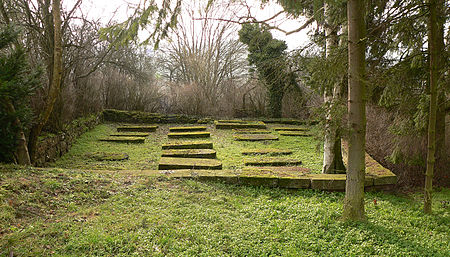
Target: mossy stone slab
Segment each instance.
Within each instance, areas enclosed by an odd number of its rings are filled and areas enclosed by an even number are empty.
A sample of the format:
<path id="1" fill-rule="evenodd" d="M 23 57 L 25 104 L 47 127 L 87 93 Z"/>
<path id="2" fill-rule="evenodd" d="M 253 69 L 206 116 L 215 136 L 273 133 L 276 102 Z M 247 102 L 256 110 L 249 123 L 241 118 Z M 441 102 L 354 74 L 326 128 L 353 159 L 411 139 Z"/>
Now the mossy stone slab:
<path id="1" fill-rule="evenodd" d="M 305 137 L 309 137 L 313 135 L 311 134 L 306 132 L 298 131 L 278 131 L 280 135 L 285 136 L 292 136 Z"/>
<path id="2" fill-rule="evenodd" d="M 306 131 L 310 130 L 308 128 L 300 127 L 274 127 L 273 130 L 278 131 Z"/>
<path id="3" fill-rule="evenodd" d="M 230 120 L 226 120 L 222 119 L 224 120 L 217 120 L 217 122 L 222 123 L 238 123 L 243 124 L 251 122 L 249 121 L 240 120 L 236 119 Z"/>
<path id="4" fill-rule="evenodd" d="M 241 173 L 249 175 L 254 174 L 252 175 L 268 174 L 279 177 L 288 177 L 292 178 L 302 176 L 304 176 L 311 173 L 311 170 L 307 168 L 299 166 L 267 166 L 263 167 L 253 166 L 247 166 L 242 169 Z"/>
<path id="5" fill-rule="evenodd" d="M 105 138 L 102 138 L 98 140 L 101 141 L 108 142 L 125 143 L 143 143 L 145 142 L 145 138 L 141 137 L 109 137 Z"/>
<path id="6" fill-rule="evenodd" d="M 216 157 L 216 151 L 211 149 L 173 149 L 169 150 L 163 150 L 162 152 L 162 156 L 165 157 L 172 157 L 191 158 L 198 158 L 215 159 Z"/>
<path id="7" fill-rule="evenodd" d="M 114 153 L 98 152 L 94 152 L 92 153 L 88 153 L 87 152 L 86 157 L 94 159 L 98 161 L 119 161 L 128 160 L 129 158 L 128 154 L 124 153 Z"/>
<path id="8" fill-rule="evenodd" d="M 270 134 L 239 134 L 233 136 L 235 141 L 260 141 L 275 140 L 279 140 L 278 136 L 277 136 Z"/>
<path id="9" fill-rule="evenodd" d="M 397 177 L 396 175 L 392 173 L 392 175 L 380 175 L 374 176 L 373 181 L 374 179 L 374 184 L 375 186 L 384 185 L 392 185 L 397 183 Z"/>
<path id="10" fill-rule="evenodd" d="M 289 155 L 293 153 L 291 150 L 278 149 L 270 148 L 266 148 L 264 149 L 248 149 L 241 151 L 242 155 Z"/>
<path id="11" fill-rule="evenodd" d="M 249 128 L 256 129 L 266 129 L 266 125 L 262 122 L 252 122 L 236 123 L 232 123 L 215 121 L 215 125 L 216 129 L 251 129 Z"/>
<path id="12" fill-rule="evenodd" d="M 204 141 L 189 141 L 185 142 L 172 142 L 161 145 L 163 150 L 172 149 L 211 149 L 213 148 L 213 144 L 212 142 Z"/>
<path id="13" fill-rule="evenodd" d="M 112 137 L 146 137 L 150 135 L 150 133 L 142 132 L 123 132 L 119 133 L 115 133 L 109 135 Z"/>
<path id="14" fill-rule="evenodd" d="M 254 160 L 255 159 L 249 160 L 244 160 L 244 164 L 247 166 L 289 166 L 300 165 L 303 163 L 300 161 L 295 159 L 281 158 L 271 158 L 267 158 Z"/>
<path id="15" fill-rule="evenodd" d="M 346 179 L 346 175 L 344 174 L 310 174 L 309 176 L 311 180 L 311 189 L 328 190 L 345 190 Z"/>
<path id="16" fill-rule="evenodd" d="M 169 128 L 169 131 L 172 132 L 185 132 L 200 131 L 204 131 L 206 130 L 206 126 L 186 126 L 182 127 L 173 127 Z"/>
<path id="17" fill-rule="evenodd" d="M 171 132 L 173 133 L 168 133 L 168 138 L 189 138 L 209 138 L 210 136 L 210 132 Z"/>
<path id="18" fill-rule="evenodd" d="M 222 169 L 222 164 L 220 161 L 213 159 L 188 158 L 187 158 L 162 157 L 159 162 L 158 170 L 165 170 L 188 169 L 212 169 L 217 170 Z"/>
<path id="19" fill-rule="evenodd" d="M 270 134 L 271 132 L 271 131 L 264 129 L 233 129 L 233 132 L 237 134 Z"/>
<path id="20" fill-rule="evenodd" d="M 120 132 L 155 132 L 158 126 L 154 125 L 151 125 L 147 126 L 121 126 L 117 127 L 117 131 Z"/>

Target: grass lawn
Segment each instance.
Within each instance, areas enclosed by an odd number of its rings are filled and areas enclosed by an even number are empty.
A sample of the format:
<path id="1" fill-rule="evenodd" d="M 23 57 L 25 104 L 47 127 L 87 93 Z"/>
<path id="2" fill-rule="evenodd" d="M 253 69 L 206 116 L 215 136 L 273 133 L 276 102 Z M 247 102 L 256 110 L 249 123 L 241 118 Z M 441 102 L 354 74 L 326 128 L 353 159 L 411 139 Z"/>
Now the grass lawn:
<path id="1" fill-rule="evenodd" d="M 0 166 L 0 256 L 8 256 L 12 252 L 14 256 L 333 256 L 450 256 L 450 221 L 449 208 L 445 201 L 450 200 L 450 189 L 441 189 L 434 193 L 433 203 L 434 215 L 423 215 L 421 194 L 399 195 L 384 193 L 366 193 L 367 223 L 344 223 L 339 221 L 344 194 L 307 190 L 290 191 L 286 190 L 229 185 L 209 182 L 205 183 L 192 180 L 172 180 L 129 175 L 118 171 L 108 173 L 73 170 L 23 170 L 9 166 Z M 92 132 L 91 137 L 109 128 L 102 125 Z M 80 150 L 75 145 L 71 153 L 74 157 Z M 68 164 L 68 158 L 59 162 Z"/>
<path id="2" fill-rule="evenodd" d="M 161 155 L 161 144 L 168 142 L 177 141 L 177 139 L 168 139 L 167 134 L 169 131 L 169 127 L 182 126 L 178 124 L 161 124 L 156 132 L 152 133 L 147 138 L 144 144 L 134 144 L 103 142 L 97 140 L 115 132 L 116 124 L 103 124 L 96 127 L 92 130 L 82 135 L 72 147 L 70 151 L 55 162 L 47 165 L 52 167 L 100 169 L 118 170 L 129 169 L 157 169 L 159 159 Z M 217 152 L 217 157 L 223 164 L 223 169 L 240 169 L 244 167 L 244 159 L 255 158 L 250 156 L 242 156 L 241 151 L 245 149 L 264 148 L 276 148 L 288 150 L 292 150 L 294 154 L 283 157 L 297 159 L 302 161 L 302 166 L 311 169 L 311 173 L 319 173 L 322 165 L 322 153 L 317 151 L 318 141 L 313 137 L 293 137 L 279 136 L 279 141 L 261 142 L 250 142 L 234 141 L 232 130 L 216 130 L 210 125 L 207 130 L 211 132 L 211 138 L 187 139 L 185 140 L 211 140 L 214 144 L 214 148 Z M 111 153 L 127 153 L 129 156 L 129 160 L 123 161 L 99 161 L 89 157 L 89 153 L 100 152 Z M 273 131 L 273 135 L 279 135 L 278 132 Z"/>

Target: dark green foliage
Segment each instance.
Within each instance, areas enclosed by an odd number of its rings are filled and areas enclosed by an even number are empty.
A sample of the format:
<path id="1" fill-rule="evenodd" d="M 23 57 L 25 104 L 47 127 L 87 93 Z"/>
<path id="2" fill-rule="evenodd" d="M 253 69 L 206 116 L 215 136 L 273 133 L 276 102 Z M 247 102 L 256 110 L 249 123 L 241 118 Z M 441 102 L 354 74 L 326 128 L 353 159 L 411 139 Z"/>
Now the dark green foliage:
<path id="1" fill-rule="evenodd" d="M 247 45 L 249 53 L 248 58 L 250 64 L 255 66 L 260 79 L 264 82 L 268 89 L 269 106 L 271 117 L 281 117 L 282 100 L 285 92 L 288 86 L 296 86 L 295 75 L 294 73 L 289 71 L 286 61 L 286 52 L 287 46 L 285 42 L 273 38 L 269 30 L 266 29 L 258 24 L 244 24 L 239 32 L 240 41 Z"/>
<path id="2" fill-rule="evenodd" d="M 13 155 L 16 145 L 17 140 L 16 133 L 19 128 L 16 119 L 20 119 L 21 123 L 22 129 L 26 128 L 31 121 L 31 112 L 28 107 L 28 96 L 30 96 L 38 84 L 39 72 L 31 70 L 27 63 L 24 50 L 17 45 L 13 48 L 13 43 L 18 39 L 19 31 L 12 26 L 0 28 L 0 139 L 0 162 L 7 162 L 12 161 Z"/>

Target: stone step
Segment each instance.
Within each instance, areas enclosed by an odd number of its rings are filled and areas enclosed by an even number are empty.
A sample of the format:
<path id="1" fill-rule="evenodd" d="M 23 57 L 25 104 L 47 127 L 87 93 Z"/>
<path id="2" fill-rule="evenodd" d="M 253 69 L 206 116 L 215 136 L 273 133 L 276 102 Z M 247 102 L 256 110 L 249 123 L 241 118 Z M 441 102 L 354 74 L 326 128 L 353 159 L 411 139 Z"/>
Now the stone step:
<path id="1" fill-rule="evenodd" d="M 235 141 L 258 141 L 275 140 L 279 140 L 278 136 L 277 136 L 270 134 L 238 134 L 233 136 Z"/>
<path id="2" fill-rule="evenodd" d="M 223 122 L 215 121 L 215 125 L 216 129 L 247 129 L 251 128 L 256 129 L 266 129 L 266 125 L 262 122 L 258 121 L 259 122 L 247 122 L 239 123 L 227 122 Z"/>
<path id="3" fill-rule="evenodd" d="M 155 132 L 158 126 L 154 125 L 145 125 L 141 126 L 121 126 L 117 127 L 117 131 L 120 132 Z"/>
<path id="4" fill-rule="evenodd" d="M 238 123 L 242 124 L 249 123 L 249 121 L 239 120 L 235 119 L 233 120 L 219 120 L 216 122 L 223 123 Z"/>
<path id="5" fill-rule="evenodd" d="M 222 164 L 220 161 L 213 159 L 188 158 L 187 158 L 161 157 L 158 168 L 160 170 L 165 170 L 188 169 L 211 169 L 218 170 L 222 169 Z"/>
<path id="6" fill-rule="evenodd" d="M 265 158 L 263 159 L 258 159 L 244 160 L 244 164 L 247 166 L 289 166 L 300 165 L 303 163 L 300 161 L 295 159 L 279 158 Z"/>
<path id="7" fill-rule="evenodd" d="M 271 132 L 271 131 L 264 129 L 233 129 L 233 132 L 237 134 L 270 134 Z"/>
<path id="8" fill-rule="evenodd" d="M 171 133 L 168 133 L 168 138 L 209 138 L 210 136 L 210 132 L 175 132 Z"/>
<path id="9" fill-rule="evenodd" d="M 292 136 L 307 137 L 311 137 L 312 135 L 312 134 L 308 132 L 296 131 L 278 131 L 279 134 L 283 136 Z"/>
<path id="10" fill-rule="evenodd" d="M 102 138 L 98 140 L 100 141 L 109 142 L 126 143 L 143 143 L 145 142 L 145 138 L 141 137 L 109 137 L 105 138 Z"/>
<path id="11" fill-rule="evenodd" d="M 275 174 L 280 177 L 302 176 L 303 175 L 310 174 L 311 170 L 307 168 L 299 166 L 268 166 L 264 167 L 252 166 L 247 166 L 242 169 L 242 172 L 246 174 L 247 175 L 270 174 Z"/>
<path id="12" fill-rule="evenodd" d="M 172 157 L 191 158 L 196 158 L 215 159 L 216 157 L 216 151 L 211 149 L 172 149 L 168 150 L 163 150 L 162 152 L 162 156 L 165 157 Z"/>
<path id="13" fill-rule="evenodd" d="M 241 153 L 244 155 L 287 155 L 292 154 L 292 151 L 290 150 L 276 149 L 271 148 L 267 148 L 265 149 L 247 149 L 242 151 Z"/>
<path id="14" fill-rule="evenodd" d="M 206 126 L 186 126 L 182 127 L 173 127 L 169 128 L 169 131 L 172 132 L 183 132 L 200 131 L 204 131 L 206 130 Z"/>
<path id="15" fill-rule="evenodd" d="M 185 142 L 172 142 L 161 145 L 163 150 L 172 149 L 211 149 L 213 148 L 213 144 L 212 142 L 204 141 L 189 141 Z"/>
<path id="16" fill-rule="evenodd" d="M 95 152 L 91 153 L 86 153 L 86 157 L 94 159 L 98 161 L 119 161 L 128 160 L 129 158 L 128 154 L 124 153 L 114 153 L 98 152 Z"/>
<path id="17" fill-rule="evenodd" d="M 146 137 L 150 135 L 150 133 L 142 132 L 123 132 L 119 133 L 115 133 L 109 135 L 112 137 Z"/>
<path id="18" fill-rule="evenodd" d="M 273 130 L 278 131 L 307 131 L 310 129 L 303 127 L 274 127 Z"/>

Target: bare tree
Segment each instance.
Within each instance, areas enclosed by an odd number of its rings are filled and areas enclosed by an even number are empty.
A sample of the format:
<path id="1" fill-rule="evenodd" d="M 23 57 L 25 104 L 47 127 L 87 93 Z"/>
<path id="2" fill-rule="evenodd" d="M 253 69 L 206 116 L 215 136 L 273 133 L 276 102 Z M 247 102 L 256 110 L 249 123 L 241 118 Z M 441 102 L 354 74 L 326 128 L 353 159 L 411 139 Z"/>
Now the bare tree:
<path id="1" fill-rule="evenodd" d="M 237 29 L 237 24 L 207 18 L 212 17 L 225 17 L 225 11 L 227 7 L 218 2 L 208 5 L 198 0 L 191 3 L 183 3 L 182 7 L 186 15 L 181 16 L 176 29 L 170 36 L 170 40 L 167 45 L 162 46 L 161 65 L 163 77 L 170 82 L 172 95 L 178 95 L 177 91 L 186 95 L 187 91 L 192 91 L 191 104 L 198 105 L 191 110 L 199 114 L 204 114 L 211 110 L 206 110 L 206 106 L 213 106 L 228 93 L 242 83 L 246 73 L 245 48 L 233 35 Z M 203 17 L 206 19 L 197 19 Z"/>

